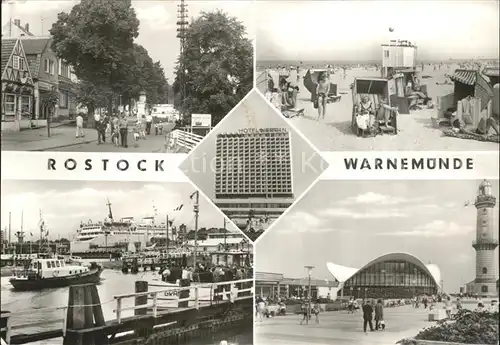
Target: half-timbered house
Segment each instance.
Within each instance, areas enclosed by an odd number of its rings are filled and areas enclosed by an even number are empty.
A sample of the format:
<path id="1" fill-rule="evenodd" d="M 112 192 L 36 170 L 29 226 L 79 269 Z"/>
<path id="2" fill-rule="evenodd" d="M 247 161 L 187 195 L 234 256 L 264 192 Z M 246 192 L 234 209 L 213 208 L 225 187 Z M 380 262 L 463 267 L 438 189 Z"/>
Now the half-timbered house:
<path id="1" fill-rule="evenodd" d="M 34 91 L 34 85 L 33 80 L 22 44 L 20 40 L 16 38 L 10 39 L 1 39 L 1 73 L 2 95 L 1 101 L 2 115 L 2 131 L 19 131 L 23 127 L 30 127 L 33 115 Z"/>

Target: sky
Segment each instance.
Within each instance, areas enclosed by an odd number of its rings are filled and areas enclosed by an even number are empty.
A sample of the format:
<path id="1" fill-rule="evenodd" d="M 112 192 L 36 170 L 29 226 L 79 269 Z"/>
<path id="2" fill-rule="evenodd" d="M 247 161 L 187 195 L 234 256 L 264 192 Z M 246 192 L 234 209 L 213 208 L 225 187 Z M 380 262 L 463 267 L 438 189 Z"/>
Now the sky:
<path id="1" fill-rule="evenodd" d="M 317 61 L 361 61 L 381 59 L 381 44 L 393 39 L 410 40 L 418 45 L 418 58 L 424 60 L 437 60 L 479 58 L 499 58 L 499 10 L 498 1 L 463 0 L 421 1 L 284 1 L 257 1 L 259 21 L 256 37 L 257 47 L 257 61 L 270 60 Z M 388 32 L 390 27 L 394 29 L 393 33 Z"/>
<path id="2" fill-rule="evenodd" d="M 458 293 L 459 287 L 475 279 L 475 253 L 471 242 L 475 240 L 476 210 L 473 204 L 480 181 L 446 180 L 432 181 L 344 181 L 321 180 L 258 240 L 256 247 L 256 270 L 262 272 L 281 273 L 290 278 L 303 278 L 307 276 L 305 265 L 314 265 L 312 276 L 317 279 L 333 279 L 325 264 L 330 262 L 349 267 L 359 268 L 378 256 L 391 252 L 404 252 L 415 255 L 426 264 L 436 264 L 440 268 L 445 291 Z M 492 181 L 494 194 L 497 198 L 494 225 L 498 234 L 498 211 L 499 181 Z M 498 247 L 494 261 L 498 263 Z M 465 206 L 468 200 L 471 205 Z"/>
<path id="3" fill-rule="evenodd" d="M 320 156 L 289 124 L 259 93 L 253 91 L 244 98 L 205 138 L 190 154 L 188 158 L 180 165 L 180 169 L 210 198 L 215 198 L 215 169 L 211 169 L 208 162 L 215 162 L 216 144 L 216 137 L 217 133 L 235 132 L 244 128 L 288 128 L 291 134 L 292 158 L 292 184 L 294 196 L 299 197 L 315 180 L 327 166 L 326 162 Z M 310 163 L 308 165 L 302 163 Z"/>
<path id="4" fill-rule="evenodd" d="M 136 11 L 137 16 L 140 21 L 139 34 L 136 43 L 143 45 L 148 51 L 154 61 L 160 61 L 164 69 L 166 78 L 173 82 L 175 63 L 179 54 L 179 40 L 176 36 L 177 6 L 180 2 L 172 0 L 164 1 L 132 1 L 132 5 Z M 49 29 L 56 20 L 59 12 L 70 12 L 73 5 L 78 1 L 68 0 L 64 1 L 48 0 L 10 0 L 11 5 L 2 3 L 2 25 L 8 22 L 9 18 L 20 20 L 22 25 L 28 22 L 32 33 L 36 35 L 49 35 Z M 219 9 L 238 19 L 246 26 L 248 38 L 253 39 L 255 35 L 254 10 L 251 1 L 242 0 L 234 1 L 214 1 L 186 1 L 190 18 L 198 17 L 201 11 L 211 11 Z"/>
<path id="5" fill-rule="evenodd" d="M 59 236 L 72 239 L 81 221 L 86 222 L 90 219 L 94 221 L 102 221 L 108 216 L 107 199 L 111 202 L 114 219 L 133 216 L 137 222 L 143 217 L 153 216 L 155 206 L 158 215 L 155 220 L 158 223 L 164 222 L 168 213 L 169 220 L 173 220 L 175 226 L 186 224 L 189 230 L 194 228 L 193 202 L 189 197 L 195 190 L 190 183 L 99 182 L 76 181 L 4 180 L 2 186 L 1 229 L 5 230 L 8 226 L 9 212 L 11 213 L 12 240 L 14 240 L 14 232 L 21 228 L 21 219 L 23 219 L 23 228 L 29 241 L 30 231 L 36 240 L 39 233 L 38 226 L 40 209 L 51 239 L 55 239 Z M 224 227 L 224 217 L 222 213 L 204 198 L 200 194 L 199 228 Z M 233 231 L 240 231 L 228 221 L 227 229 Z M 178 213 L 173 210 L 182 204 L 182 209 Z"/>

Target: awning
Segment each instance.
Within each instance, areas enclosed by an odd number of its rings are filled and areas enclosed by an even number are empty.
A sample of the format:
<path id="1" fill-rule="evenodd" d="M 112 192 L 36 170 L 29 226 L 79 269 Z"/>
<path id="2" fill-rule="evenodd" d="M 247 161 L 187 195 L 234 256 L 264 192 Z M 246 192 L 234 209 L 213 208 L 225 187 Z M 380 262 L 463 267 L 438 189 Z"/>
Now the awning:
<path id="1" fill-rule="evenodd" d="M 451 75 L 451 80 L 459 82 L 467 85 L 474 86 L 476 82 L 477 78 L 477 72 L 474 70 L 456 70 L 454 75 L 452 77 Z"/>

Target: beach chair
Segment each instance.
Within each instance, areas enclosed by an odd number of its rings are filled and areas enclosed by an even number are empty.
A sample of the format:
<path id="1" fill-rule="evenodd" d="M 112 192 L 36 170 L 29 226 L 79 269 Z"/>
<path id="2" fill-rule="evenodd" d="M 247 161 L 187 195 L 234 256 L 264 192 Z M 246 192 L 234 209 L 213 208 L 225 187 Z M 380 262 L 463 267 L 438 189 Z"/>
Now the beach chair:
<path id="1" fill-rule="evenodd" d="M 381 99 L 383 98 L 387 99 L 388 105 L 391 106 L 388 87 L 388 80 L 381 78 L 356 78 L 352 86 L 353 107 L 352 114 L 352 122 L 351 124 L 353 132 L 357 135 L 361 135 L 361 130 L 357 125 L 356 118 L 358 114 L 357 110 L 363 96 L 364 95 L 368 96 L 373 106 L 377 123 L 376 126 L 380 133 L 398 134 L 397 118 L 397 111 L 390 111 L 389 122 L 389 123 L 386 127 L 384 116 L 384 112 L 389 111 L 389 110 L 381 108 Z"/>

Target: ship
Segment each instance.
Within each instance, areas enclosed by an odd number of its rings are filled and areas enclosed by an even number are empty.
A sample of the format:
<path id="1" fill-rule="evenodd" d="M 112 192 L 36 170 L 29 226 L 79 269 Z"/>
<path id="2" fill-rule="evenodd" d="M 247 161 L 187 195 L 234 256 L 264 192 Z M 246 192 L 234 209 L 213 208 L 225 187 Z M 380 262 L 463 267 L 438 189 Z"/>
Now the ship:
<path id="1" fill-rule="evenodd" d="M 16 272 L 14 277 L 9 280 L 10 284 L 13 286 L 14 290 L 25 291 L 31 291 L 40 290 L 48 288 L 58 288 L 73 285 L 92 283 L 99 283 L 102 271 L 102 267 L 94 263 L 89 267 L 71 263 L 55 257 L 46 259 L 33 259 L 22 271 Z"/>
<path id="2" fill-rule="evenodd" d="M 108 210 L 108 216 L 101 221 L 94 222 L 90 219 L 86 222 L 81 222 L 73 241 L 70 244 L 70 250 L 72 254 L 80 256 L 86 259 L 111 259 L 121 257 L 122 252 L 126 251 L 130 243 L 137 243 L 139 247 L 143 248 L 153 242 L 167 242 L 166 239 L 172 240 L 172 233 L 169 228 L 169 224 L 168 217 L 165 221 L 157 223 L 154 216 L 143 217 L 139 222 L 135 221 L 134 217 L 123 217 L 116 220 L 113 215 L 111 204 L 108 199 L 107 204 Z"/>

